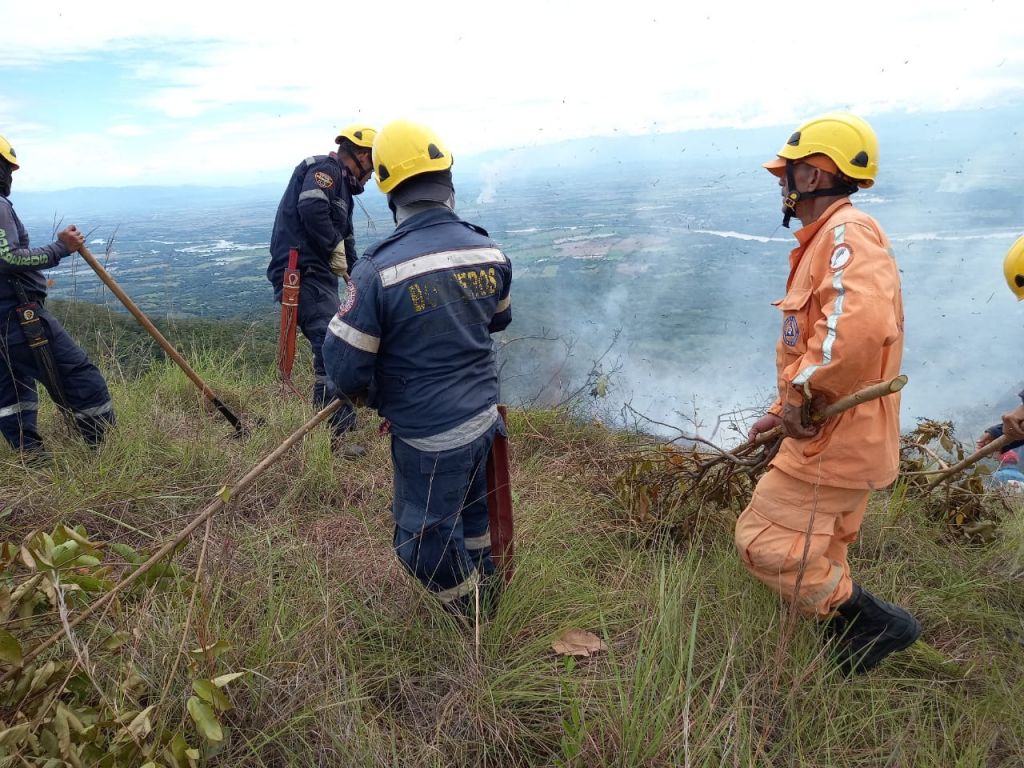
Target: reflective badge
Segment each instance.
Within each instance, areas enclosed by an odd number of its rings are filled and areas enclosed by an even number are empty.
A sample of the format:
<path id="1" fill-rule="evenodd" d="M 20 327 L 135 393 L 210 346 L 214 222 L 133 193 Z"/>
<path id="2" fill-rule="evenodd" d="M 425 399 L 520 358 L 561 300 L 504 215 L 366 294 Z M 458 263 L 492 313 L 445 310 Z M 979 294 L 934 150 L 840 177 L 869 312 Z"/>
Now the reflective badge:
<path id="1" fill-rule="evenodd" d="M 338 316 L 344 316 L 351 310 L 355 303 L 356 297 L 356 286 L 353 280 L 347 283 L 347 293 L 345 303 L 339 308 Z"/>
<path id="2" fill-rule="evenodd" d="M 830 266 L 831 270 L 836 271 L 846 267 L 852 261 L 853 255 L 852 247 L 845 243 L 840 243 L 834 247 L 830 259 Z"/>
<path id="3" fill-rule="evenodd" d="M 314 180 L 318 186 L 324 189 L 328 189 L 333 186 L 334 182 L 333 178 L 325 172 L 321 171 L 317 171 L 314 175 Z"/>
<path id="4" fill-rule="evenodd" d="M 795 315 L 789 315 L 784 319 L 782 337 L 783 343 L 790 347 L 795 347 L 800 338 L 800 334 L 797 320 Z"/>

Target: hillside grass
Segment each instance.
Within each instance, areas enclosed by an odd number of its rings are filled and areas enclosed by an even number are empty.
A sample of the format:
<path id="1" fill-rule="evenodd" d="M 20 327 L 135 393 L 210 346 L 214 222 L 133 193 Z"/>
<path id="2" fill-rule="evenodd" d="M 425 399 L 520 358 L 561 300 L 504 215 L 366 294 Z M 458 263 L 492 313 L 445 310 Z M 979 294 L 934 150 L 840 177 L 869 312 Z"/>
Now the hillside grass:
<path id="1" fill-rule="evenodd" d="M 494 618 L 477 626 L 446 614 L 406 575 L 391 552 L 391 456 L 373 413 L 363 412 L 356 440 L 370 449 L 366 459 L 349 463 L 331 455 L 326 428 L 318 429 L 196 534 L 175 557 L 182 570 L 173 589 L 154 590 L 102 621 L 131 633 L 122 653 L 143 683 L 122 686 L 123 663 L 98 666 L 97 682 L 112 698 L 159 705 L 153 719 L 185 724 L 191 677 L 177 660 L 180 649 L 228 642 L 215 672 L 248 671 L 232 688 L 224 745 L 203 760 L 218 766 L 1019 766 L 1024 755 L 1024 593 L 1021 575 L 1024 517 L 1005 519 L 998 543 L 984 547 L 962 543 L 903 494 L 876 493 L 851 560 L 855 577 L 869 589 L 914 611 L 924 626 L 924 638 L 949 664 L 917 649 L 892 658 L 868 675 L 845 681 L 827 663 L 818 627 L 798 619 L 741 568 L 732 546 L 733 509 L 702 515 L 691 539 L 675 543 L 640 530 L 611 489 L 630 438 L 547 410 L 511 412 L 517 569 Z M 273 347 L 264 331 L 179 323 L 166 331 L 217 393 L 234 408 L 264 421 L 242 442 L 173 365 L 152 354 L 122 319 L 90 314 L 93 324 L 68 329 L 91 346 L 109 375 L 119 422 L 104 445 L 92 451 L 68 433 L 50 405 L 40 420 L 54 459 L 48 468 L 25 468 L 7 448 L 0 449 L 0 540 L 16 540 L 61 521 L 84 525 L 94 538 L 151 548 L 180 530 L 224 486 L 240 476 L 312 415 L 311 407 L 281 392 L 273 377 Z M 557 657 L 550 642 L 572 627 L 604 637 L 610 650 L 591 659 Z M 304 392 L 311 381 L 304 352 L 295 376 Z"/>

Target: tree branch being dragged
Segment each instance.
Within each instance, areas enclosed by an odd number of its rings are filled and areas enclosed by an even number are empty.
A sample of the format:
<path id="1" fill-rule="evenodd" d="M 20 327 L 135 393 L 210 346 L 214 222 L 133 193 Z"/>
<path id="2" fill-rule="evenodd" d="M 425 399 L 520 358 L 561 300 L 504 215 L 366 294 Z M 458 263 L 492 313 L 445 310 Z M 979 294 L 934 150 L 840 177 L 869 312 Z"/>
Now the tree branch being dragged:
<path id="1" fill-rule="evenodd" d="M 717 509 L 745 504 L 758 477 L 765 471 L 785 437 L 781 425 L 731 449 L 725 449 L 705 439 L 683 434 L 671 441 L 644 448 L 627 457 L 626 467 L 615 480 L 615 489 L 626 507 L 631 520 L 667 527 L 674 535 L 688 537 L 699 513 L 707 504 Z M 907 376 L 901 375 L 890 380 L 873 385 L 831 403 L 811 417 L 814 422 L 821 423 L 859 405 L 900 391 L 907 382 Z M 650 423 L 654 422 L 632 411 Z"/>

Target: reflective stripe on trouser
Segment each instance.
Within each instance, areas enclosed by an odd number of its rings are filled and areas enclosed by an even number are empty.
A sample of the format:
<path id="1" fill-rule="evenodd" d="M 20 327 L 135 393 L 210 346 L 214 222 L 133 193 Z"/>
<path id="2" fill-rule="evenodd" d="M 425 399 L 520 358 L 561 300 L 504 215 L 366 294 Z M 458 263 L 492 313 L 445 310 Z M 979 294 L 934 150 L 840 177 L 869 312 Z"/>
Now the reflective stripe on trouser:
<path id="1" fill-rule="evenodd" d="M 852 588 L 847 553 L 849 545 L 855 540 L 863 519 L 870 491 L 865 489 L 848 489 L 810 484 L 772 468 L 758 482 L 750 503 L 736 522 L 735 541 L 739 554 L 746 568 L 761 581 L 791 602 L 805 615 L 825 617 L 851 596 Z"/>
<path id="2" fill-rule="evenodd" d="M 485 433 L 465 446 L 442 452 L 421 452 L 393 436 L 391 445 L 394 470 L 394 492 L 393 513 L 395 521 L 394 549 L 405 567 L 430 591 L 445 603 L 470 595 L 478 582 L 494 573 L 489 538 L 485 539 L 488 526 L 486 459 L 498 427 L 497 423 Z"/>
<path id="3" fill-rule="evenodd" d="M 46 385 L 46 381 L 40 378 L 36 360 L 25 340 L 13 309 L 0 318 L 0 397 L 0 414 L 18 405 L 18 409 L 6 416 L 0 415 L 0 431 L 12 447 L 29 450 L 41 447 L 41 438 L 37 429 L 37 380 Z M 78 430 L 89 444 L 96 444 L 101 440 L 106 429 L 115 419 L 110 395 L 102 375 L 64 329 L 58 320 L 43 307 L 39 312 L 60 377 L 68 405 L 72 410 Z"/>
<path id="4" fill-rule="evenodd" d="M 332 383 L 326 374 L 322 354 L 322 346 L 331 320 L 337 312 L 340 304 L 334 286 L 319 285 L 313 280 L 303 279 L 300 289 L 298 316 L 299 327 L 311 346 L 314 364 L 314 383 L 311 402 L 320 410 L 335 397 L 336 393 Z M 340 434 L 356 427 L 356 416 L 352 407 L 346 403 L 329 418 L 334 434 Z"/>

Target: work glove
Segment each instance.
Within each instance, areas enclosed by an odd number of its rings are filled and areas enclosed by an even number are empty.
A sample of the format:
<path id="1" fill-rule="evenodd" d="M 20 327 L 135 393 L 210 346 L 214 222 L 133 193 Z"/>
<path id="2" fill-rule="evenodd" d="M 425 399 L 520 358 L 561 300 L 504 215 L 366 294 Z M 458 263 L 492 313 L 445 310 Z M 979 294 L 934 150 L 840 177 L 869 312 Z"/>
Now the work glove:
<path id="1" fill-rule="evenodd" d="M 349 282 L 348 263 L 346 254 L 345 241 L 341 240 L 335 247 L 331 254 L 329 261 L 329 266 L 331 271 L 346 282 Z"/>
<path id="2" fill-rule="evenodd" d="M 782 423 L 785 433 L 788 437 L 800 439 L 812 437 L 817 434 L 821 427 L 821 423 L 815 421 L 814 415 L 819 413 L 828 405 L 825 397 L 819 393 L 811 395 L 805 384 L 804 400 L 800 406 L 796 406 L 788 401 L 783 404 Z"/>

